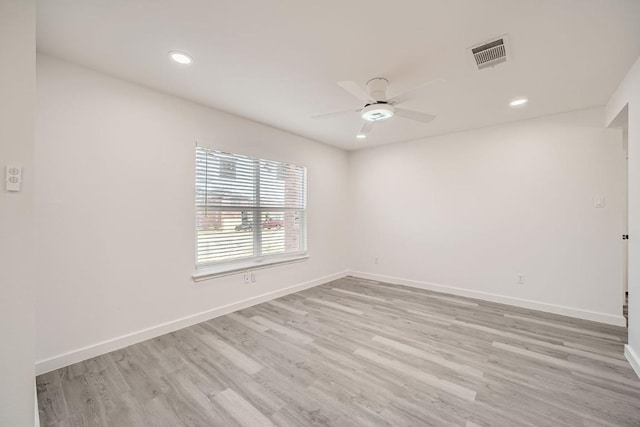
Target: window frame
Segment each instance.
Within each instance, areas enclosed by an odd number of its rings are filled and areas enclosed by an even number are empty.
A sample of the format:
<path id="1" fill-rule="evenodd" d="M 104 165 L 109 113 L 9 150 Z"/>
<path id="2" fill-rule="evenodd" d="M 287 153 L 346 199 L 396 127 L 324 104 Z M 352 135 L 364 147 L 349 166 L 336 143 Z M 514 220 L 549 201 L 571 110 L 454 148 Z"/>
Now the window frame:
<path id="1" fill-rule="evenodd" d="M 214 206 L 210 208 L 220 212 L 229 211 L 236 211 L 240 210 L 250 212 L 256 226 L 252 229 L 254 245 L 254 252 L 253 256 L 202 264 L 198 264 L 198 226 L 199 212 L 197 188 L 197 184 L 194 179 L 194 218 L 195 243 L 194 245 L 195 271 L 191 276 L 196 282 L 212 278 L 235 274 L 239 272 L 265 268 L 307 260 L 309 258 L 308 249 L 307 196 L 308 178 L 306 166 L 283 161 L 273 160 L 237 153 L 232 153 L 221 150 L 196 145 L 194 169 L 194 178 L 197 176 L 198 156 L 198 150 L 203 150 L 206 154 L 212 152 L 232 156 L 244 157 L 254 162 L 256 180 L 255 187 L 255 201 L 252 206 L 239 207 L 235 206 Z M 260 206 L 260 162 L 276 163 L 278 167 L 289 165 L 302 169 L 302 207 L 286 207 Z M 301 219 L 300 246 L 303 250 L 263 255 L 261 251 L 262 243 L 262 217 L 267 213 L 278 213 L 295 212 L 301 212 Z M 255 255 L 256 250 L 260 255 Z M 207 199 L 205 195 L 205 205 Z"/>

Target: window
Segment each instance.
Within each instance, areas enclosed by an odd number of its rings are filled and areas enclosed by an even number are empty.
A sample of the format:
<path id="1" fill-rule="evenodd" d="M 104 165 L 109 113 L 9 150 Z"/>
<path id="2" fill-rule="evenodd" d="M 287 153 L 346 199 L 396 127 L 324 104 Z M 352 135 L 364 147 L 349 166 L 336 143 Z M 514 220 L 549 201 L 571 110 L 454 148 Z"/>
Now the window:
<path id="1" fill-rule="evenodd" d="M 196 270 L 195 278 L 306 257 L 306 168 L 291 164 L 222 152 L 196 146 Z"/>

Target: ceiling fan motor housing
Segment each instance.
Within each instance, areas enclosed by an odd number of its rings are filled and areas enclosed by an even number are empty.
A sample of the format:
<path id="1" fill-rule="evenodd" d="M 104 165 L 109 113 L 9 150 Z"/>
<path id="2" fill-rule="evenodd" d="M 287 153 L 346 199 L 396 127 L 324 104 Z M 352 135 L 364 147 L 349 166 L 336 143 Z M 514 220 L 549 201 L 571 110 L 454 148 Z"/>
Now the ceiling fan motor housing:
<path id="1" fill-rule="evenodd" d="M 383 102 L 387 100 L 386 94 L 386 90 L 389 84 L 388 80 L 384 78 L 377 77 L 372 79 L 367 82 L 367 87 L 370 97 L 374 100 L 379 102 Z"/>

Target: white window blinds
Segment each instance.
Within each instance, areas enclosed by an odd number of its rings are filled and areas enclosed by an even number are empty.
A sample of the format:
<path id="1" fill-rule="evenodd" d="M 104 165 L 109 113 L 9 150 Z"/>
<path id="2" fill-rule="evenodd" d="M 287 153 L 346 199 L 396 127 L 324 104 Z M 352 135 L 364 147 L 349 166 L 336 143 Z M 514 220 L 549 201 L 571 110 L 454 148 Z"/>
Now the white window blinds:
<path id="1" fill-rule="evenodd" d="M 228 265 L 231 271 L 239 264 L 246 265 L 251 263 L 262 264 L 279 261 L 297 255 L 306 255 L 306 168 L 296 165 L 222 152 L 196 146 L 196 232 L 197 236 L 196 269 Z"/>

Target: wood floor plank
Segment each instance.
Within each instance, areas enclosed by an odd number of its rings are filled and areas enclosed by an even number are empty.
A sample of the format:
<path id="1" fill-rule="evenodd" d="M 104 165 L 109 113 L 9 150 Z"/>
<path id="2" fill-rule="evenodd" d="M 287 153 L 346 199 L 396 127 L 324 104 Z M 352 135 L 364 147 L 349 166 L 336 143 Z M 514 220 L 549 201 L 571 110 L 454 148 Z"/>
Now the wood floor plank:
<path id="1" fill-rule="evenodd" d="M 211 335 L 204 334 L 199 338 L 206 343 L 214 350 L 220 353 L 230 361 L 250 375 L 254 374 L 261 370 L 264 367 L 259 363 L 234 347 L 219 339 Z"/>
<path id="2" fill-rule="evenodd" d="M 282 335 L 304 344 L 311 342 L 313 339 L 301 333 L 277 323 L 267 319 L 261 316 L 255 316 L 251 319 L 257 322 Z"/>
<path id="3" fill-rule="evenodd" d="M 476 392 L 456 384 L 420 370 L 416 369 L 397 360 L 387 358 L 376 353 L 365 349 L 359 348 L 353 353 L 384 367 L 387 367 L 393 370 L 409 377 L 426 383 L 435 388 L 438 388 L 457 396 L 463 399 L 471 401 L 475 400 Z"/>
<path id="4" fill-rule="evenodd" d="M 317 298 L 307 298 L 308 302 L 309 301 L 329 307 L 352 314 L 358 315 L 362 315 L 363 313 L 362 311 L 340 304 L 329 301 L 324 300 Z"/>
<path id="5" fill-rule="evenodd" d="M 259 411 L 237 393 L 231 389 L 228 389 L 214 396 L 215 401 L 219 404 L 234 418 L 238 421 L 240 425 L 251 427 L 264 427 L 273 426 L 273 423 Z"/>
<path id="6" fill-rule="evenodd" d="M 244 317 L 244 316 L 234 313 L 224 316 L 232 319 L 246 327 L 250 329 L 254 330 L 258 332 L 265 332 L 270 329 L 265 326 Z"/>
<path id="7" fill-rule="evenodd" d="M 631 386 L 640 388 L 640 384 L 636 379 L 623 377 L 615 374 L 615 373 L 602 370 L 594 369 L 590 367 L 549 356 L 525 349 L 499 342 L 492 342 L 494 347 L 509 351 L 532 359 L 564 368 L 570 371 L 575 371 L 600 378 L 609 379 L 615 382 Z"/>
<path id="8" fill-rule="evenodd" d="M 382 426 L 605 426 L 640 426 L 640 382 L 622 354 L 627 329 L 521 308 L 351 277 L 347 277 L 223 316 L 39 376 L 37 380 L 41 425 L 55 427 L 96 426 Z"/>
<path id="9" fill-rule="evenodd" d="M 270 302 L 266 303 L 275 307 L 280 308 L 293 313 L 296 314 L 303 316 L 307 315 L 309 313 L 306 311 L 300 310 L 291 305 L 288 305 L 283 303 L 276 300 L 272 301 L 268 301 Z"/>
<path id="10" fill-rule="evenodd" d="M 504 314 L 505 318 L 515 319 L 521 321 L 550 327 L 551 328 L 561 329 L 567 331 L 576 332 L 576 333 L 589 335 L 591 336 L 620 341 L 620 337 L 612 334 L 595 331 L 584 328 L 580 328 L 564 325 L 542 320 L 510 314 Z"/>
<path id="11" fill-rule="evenodd" d="M 404 344 L 400 342 L 376 335 L 372 339 L 372 341 L 386 345 L 403 353 L 409 354 L 420 358 L 443 366 L 462 373 L 479 377 L 483 377 L 483 373 L 480 370 L 451 361 L 443 357 L 438 356 L 412 346 Z"/>
<path id="12" fill-rule="evenodd" d="M 335 288 L 333 288 L 332 291 L 338 292 L 359 298 L 363 298 L 369 300 L 381 302 L 385 302 L 384 298 L 382 298 L 362 293 L 353 292 L 345 289 Z"/>

